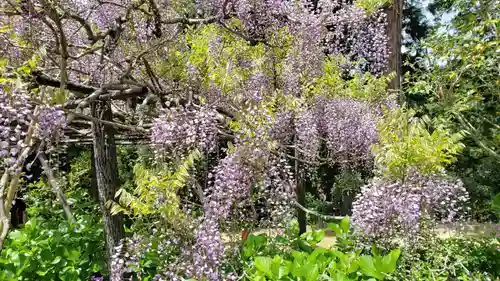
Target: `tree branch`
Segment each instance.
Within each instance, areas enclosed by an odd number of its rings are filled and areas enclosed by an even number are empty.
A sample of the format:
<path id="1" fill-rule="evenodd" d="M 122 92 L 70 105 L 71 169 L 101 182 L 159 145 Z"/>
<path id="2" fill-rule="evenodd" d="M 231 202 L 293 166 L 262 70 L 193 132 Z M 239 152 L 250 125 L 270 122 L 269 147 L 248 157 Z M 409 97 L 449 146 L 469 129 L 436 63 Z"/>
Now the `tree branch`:
<path id="1" fill-rule="evenodd" d="M 102 120 L 98 118 L 79 113 L 74 112 L 70 111 L 66 111 L 70 114 L 72 114 L 76 117 L 88 120 L 106 125 L 110 126 L 115 128 L 128 130 L 134 132 L 145 133 L 149 133 L 147 132 L 149 131 L 144 128 L 136 126 L 131 126 L 123 124 L 110 121 Z"/>
<path id="2" fill-rule="evenodd" d="M 49 86 L 57 88 L 61 88 L 61 81 L 58 80 L 50 77 L 47 75 L 40 72 L 34 71 L 33 74 L 35 83 L 38 85 Z M 66 88 L 72 92 L 78 97 L 82 98 L 89 94 L 93 93 L 96 89 L 96 88 L 89 86 L 71 82 L 68 82 Z"/>
<path id="3" fill-rule="evenodd" d="M 67 201 L 66 197 L 61 189 L 58 185 L 56 180 L 53 174 L 53 172 L 49 165 L 48 161 L 45 155 L 45 153 L 41 152 L 38 156 L 38 160 L 39 160 L 42 166 L 42 168 L 44 172 L 47 177 L 48 181 L 52 188 L 52 190 L 59 200 L 61 204 L 67 219 L 69 223 L 75 222 L 75 220 L 73 216 L 69 205 Z"/>
<path id="4" fill-rule="evenodd" d="M 341 216 L 334 216 L 324 215 L 314 211 L 306 208 L 300 204 L 296 201 L 293 201 L 294 205 L 306 213 L 307 213 L 314 216 L 319 217 L 326 220 L 341 220 L 345 217 Z"/>

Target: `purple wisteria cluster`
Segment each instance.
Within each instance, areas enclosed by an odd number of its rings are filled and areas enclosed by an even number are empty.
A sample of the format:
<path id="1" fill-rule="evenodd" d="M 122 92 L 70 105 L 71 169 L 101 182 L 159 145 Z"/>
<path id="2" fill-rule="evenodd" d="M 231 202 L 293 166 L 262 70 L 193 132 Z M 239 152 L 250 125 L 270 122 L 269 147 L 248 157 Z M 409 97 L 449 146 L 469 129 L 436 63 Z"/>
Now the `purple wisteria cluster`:
<path id="1" fill-rule="evenodd" d="M 319 127 L 320 123 L 318 118 L 321 118 L 316 109 L 317 108 L 309 108 L 297 114 L 295 122 L 295 128 L 297 139 L 296 145 L 301 149 L 303 158 L 308 161 L 312 161 L 314 162 L 319 155 L 319 153 L 321 146 L 321 132 Z"/>
<path id="2" fill-rule="evenodd" d="M 264 38 L 271 35 L 274 30 L 274 32 L 286 24 L 284 17 L 291 12 L 290 5 L 287 1 L 280 0 L 264 1 L 238 0 L 232 3 L 232 7 L 236 13 L 236 17 L 242 22 L 244 31 L 248 34 L 256 38 Z"/>
<path id="3" fill-rule="evenodd" d="M 42 140 L 48 145 L 59 141 L 64 134 L 64 129 L 67 124 L 66 118 L 64 112 L 59 105 L 51 106 L 41 106 L 37 109 L 30 103 L 28 95 L 21 89 L 7 90 L 4 85 L 0 85 L 0 157 L 1 161 L 0 166 L 6 169 L 20 169 L 19 165 L 15 165 L 23 149 L 29 144 L 26 140 L 30 126 L 33 125 L 31 137 Z"/>
<path id="4" fill-rule="evenodd" d="M 224 261 L 224 255 L 225 247 L 221 240 L 220 230 L 217 222 L 204 221 L 200 218 L 194 218 L 190 227 L 195 229 L 196 233 L 194 242 L 190 239 L 181 242 L 177 239 L 166 239 L 158 244 L 156 251 L 163 265 L 160 265 L 158 269 L 161 274 L 159 273 L 154 276 L 153 280 L 158 281 L 179 281 L 188 279 L 203 280 L 224 280 L 231 281 L 237 279 L 233 273 L 228 273 L 219 269 Z M 148 243 L 146 248 L 149 247 L 149 252 L 153 243 Z"/>
<path id="5" fill-rule="evenodd" d="M 196 148 L 202 151 L 213 151 L 217 144 L 217 128 L 216 111 L 208 107 L 188 107 L 179 107 L 165 110 L 159 117 L 154 119 L 150 137 L 152 145 L 156 151 L 162 155 L 167 154 L 167 155 L 178 156 L 184 155 L 186 152 Z"/>
<path id="6" fill-rule="evenodd" d="M 346 166 L 353 165 L 361 165 L 370 163 L 371 158 L 370 149 L 371 145 L 377 141 L 377 129 L 376 131 L 377 116 L 370 106 L 366 103 L 350 99 L 334 99 L 318 98 L 316 102 L 311 106 L 298 113 L 295 122 L 295 127 L 297 138 L 297 144 L 304 158 L 308 161 L 314 162 L 319 156 L 322 143 L 326 146 L 328 157 L 332 162 L 332 164 L 338 164 Z"/>
<path id="7" fill-rule="evenodd" d="M 222 280 L 223 274 L 220 270 L 220 266 L 221 266 L 225 256 L 225 247 L 222 240 L 217 218 L 206 214 L 203 221 L 196 231 L 196 242 L 194 246 L 193 262 L 186 271 L 187 276 L 195 277 L 199 280 L 203 280 L 204 276 L 208 280 Z"/>
<path id="8" fill-rule="evenodd" d="M 111 263 L 110 281 L 117 281 L 128 280 L 134 273 L 140 278 L 138 270 L 139 266 L 141 246 L 142 244 L 140 239 L 135 237 L 133 238 L 126 238 L 121 241 L 120 244 L 115 247 L 114 252 Z"/>
<path id="9" fill-rule="evenodd" d="M 256 147 L 242 147 L 237 149 L 232 154 L 221 160 L 220 164 L 216 168 L 213 177 L 213 186 L 206 194 L 204 202 L 204 219 L 196 231 L 196 240 L 193 257 L 194 261 L 188 272 L 201 281 L 204 276 L 208 280 L 220 280 L 224 278 L 220 268 L 226 256 L 225 247 L 221 240 L 220 225 L 231 219 L 237 218 L 241 220 L 244 217 L 248 218 L 257 215 L 249 213 L 247 209 L 240 209 L 240 202 L 247 201 L 254 197 L 266 198 L 266 208 L 270 213 L 270 219 L 277 224 L 282 223 L 284 218 L 288 215 L 293 207 L 290 203 L 294 197 L 294 182 L 290 167 L 286 165 L 285 160 L 280 161 L 278 157 L 272 156 Z M 261 165 L 258 170 L 255 165 Z"/>
<path id="10" fill-rule="evenodd" d="M 321 64 L 324 53 L 345 56 L 349 61 L 349 68 L 355 68 L 362 66 L 363 70 L 378 74 L 383 73 L 386 68 L 389 52 L 385 27 L 387 23 L 385 14 L 381 9 L 368 14 L 364 9 L 349 1 L 340 0 L 328 1 L 317 1 L 314 6 L 310 1 L 303 0 L 294 2 L 283 0 L 259 1 L 241 0 L 235 1 L 207 0 L 198 2 L 199 8 L 210 14 L 220 15 L 224 12 L 234 11 L 236 16 L 242 23 L 242 30 L 248 37 L 272 41 L 280 29 L 286 28 L 294 38 L 291 50 L 288 55 L 284 70 L 284 88 L 287 93 L 293 93 L 297 91 L 298 80 L 303 76 L 313 76 L 322 69 Z"/>
<path id="11" fill-rule="evenodd" d="M 360 65 L 365 65 L 367 70 L 373 73 L 378 74 L 383 73 L 386 68 L 389 55 L 389 51 L 387 43 L 387 36 L 385 31 L 385 27 L 387 23 L 385 13 L 381 10 L 369 15 L 361 8 L 354 4 L 350 5 L 345 4 L 328 18 L 328 31 L 325 40 L 328 43 L 324 46 L 329 54 L 341 54 L 353 62 L 364 62 Z M 354 63 L 349 67 L 356 67 Z"/>
<path id="12" fill-rule="evenodd" d="M 234 153 L 222 159 L 216 169 L 212 179 L 213 183 L 212 187 L 209 192 L 205 197 L 204 208 L 206 217 L 211 217 L 223 219 L 228 218 L 234 201 L 240 201 L 250 196 L 257 172 L 250 166 L 250 159 L 244 159 L 248 156 L 257 158 L 260 155 L 250 155 L 242 153 L 244 148 L 240 148 Z M 262 150 L 256 149 L 249 153 L 263 154 Z"/>
<path id="13" fill-rule="evenodd" d="M 289 203 L 295 201 L 295 192 L 296 184 L 292 168 L 288 163 L 287 160 L 281 157 L 271 156 L 268 161 L 264 175 L 257 185 L 259 198 L 264 202 L 264 208 L 269 214 L 269 218 L 261 223 L 266 226 L 277 227 L 285 227 L 282 223 L 290 219 L 291 214 L 294 209 L 294 205 Z"/>
<path id="14" fill-rule="evenodd" d="M 257 102 L 260 102 L 263 98 L 264 95 L 269 87 L 269 79 L 264 73 L 260 72 L 259 72 L 257 73 L 256 73 L 248 80 L 245 91 L 248 98 Z"/>
<path id="15" fill-rule="evenodd" d="M 337 163 L 352 164 L 356 165 L 369 163 L 371 158 L 370 149 L 371 145 L 377 141 L 377 132 L 376 128 L 377 118 L 372 109 L 368 104 L 350 99 L 342 99 L 320 100 L 316 103 L 321 109 L 318 110 L 323 118 L 320 119 L 320 129 L 324 134 L 326 140 L 326 144 L 329 154 L 328 158 Z"/>
<path id="16" fill-rule="evenodd" d="M 33 113 L 33 106 L 29 104 L 27 95 L 26 95 L 21 91 L 15 91 L 11 93 L 6 90 L 4 86 L 0 85 L 0 160 L 1 158 L 0 168 L 10 169 L 15 168 L 14 164 L 16 163 L 18 157 L 25 145 L 24 141 L 27 134 L 27 130 L 31 122 Z"/>
<path id="17" fill-rule="evenodd" d="M 422 175 L 416 172 L 412 172 L 403 180 L 376 179 L 371 184 L 365 185 L 353 204 L 352 224 L 356 232 L 371 241 L 382 243 L 392 243 L 394 239 L 401 238 L 409 244 L 416 242 L 418 237 L 423 234 L 421 226 L 425 223 L 437 221 L 449 222 L 464 214 L 466 210 L 465 204 L 468 200 L 468 195 L 461 181 L 449 179 L 441 175 Z"/>
<path id="18" fill-rule="evenodd" d="M 248 102 L 248 118 L 244 127 L 236 137 L 234 150 L 229 152 L 227 156 L 221 160 L 209 177 L 211 182 L 211 188 L 206 190 L 203 203 L 204 213 L 203 221 L 196 231 L 196 241 L 194 249 L 194 261 L 191 273 L 199 280 L 204 277 L 213 280 L 218 280 L 222 278 L 222 274 L 220 270 L 221 262 L 225 257 L 225 248 L 222 242 L 219 228 L 224 224 L 233 219 L 255 217 L 256 214 L 252 214 L 242 205 L 255 204 L 255 202 L 249 202 L 256 198 L 263 198 L 273 220 L 277 223 L 282 222 L 284 217 L 288 215 L 293 206 L 290 202 L 294 197 L 295 184 L 291 170 L 284 159 L 272 153 L 268 147 L 269 138 L 265 125 L 273 121 L 267 111 Z"/>
<path id="19" fill-rule="evenodd" d="M 67 119 L 65 113 L 60 105 L 56 105 L 52 106 L 46 106 L 40 109 L 40 111 L 37 117 L 38 118 L 37 127 L 37 137 L 44 141 L 49 145 L 58 141 L 64 134 L 64 130 L 67 126 Z"/>
<path id="20" fill-rule="evenodd" d="M 178 30 L 178 24 L 161 24 L 160 18 L 174 18 L 178 16 L 172 8 L 170 1 L 151 1 L 154 5 L 157 16 L 138 6 L 136 1 L 128 0 L 112 0 L 108 1 L 92 0 L 64 0 L 52 2 L 33 0 L 28 2 L 19 2 L 20 7 L 15 9 L 24 13 L 8 13 L 0 15 L 0 23 L 13 26 L 10 31 L 0 33 L 0 42 L 5 42 L 2 46 L 2 51 L 6 51 L 11 62 L 22 63 L 23 59 L 28 59 L 39 48 L 46 50 L 58 50 L 58 57 L 60 53 L 59 37 L 64 36 L 67 54 L 67 72 L 70 80 L 93 84 L 95 86 L 116 81 L 123 74 L 128 66 L 130 74 L 141 75 L 141 70 L 137 63 L 130 60 L 130 56 L 134 56 L 134 46 L 147 48 L 161 36 L 165 37 L 170 35 L 175 36 Z M 59 13 L 60 29 L 54 27 L 59 25 L 51 15 L 52 11 Z M 0 7 L 14 10 L 11 2 L 2 1 Z M 46 73 L 57 76 L 60 69 L 56 63 L 54 68 Z M 92 47 L 97 40 L 101 40 L 105 48 L 96 48 Z M 29 47 L 18 47 L 21 41 L 30 41 Z M 49 59 L 44 63 L 52 63 Z"/>
<path id="21" fill-rule="evenodd" d="M 295 128 L 293 115 L 291 111 L 283 110 L 275 113 L 275 116 L 272 124 L 269 128 L 269 136 L 273 139 L 283 144 L 289 143 L 293 140 L 294 133 L 293 129 L 289 128 Z"/>

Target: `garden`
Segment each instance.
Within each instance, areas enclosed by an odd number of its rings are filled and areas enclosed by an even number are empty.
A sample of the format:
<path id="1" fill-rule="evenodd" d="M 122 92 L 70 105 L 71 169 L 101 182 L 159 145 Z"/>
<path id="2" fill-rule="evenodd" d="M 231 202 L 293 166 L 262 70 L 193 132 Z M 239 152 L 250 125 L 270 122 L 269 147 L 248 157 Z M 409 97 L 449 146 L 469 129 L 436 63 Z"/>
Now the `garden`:
<path id="1" fill-rule="evenodd" d="M 0 5 L 0 281 L 316 281 L 399 280 L 424 281 L 492 281 L 500 279 L 500 0 L 1 0 Z"/>

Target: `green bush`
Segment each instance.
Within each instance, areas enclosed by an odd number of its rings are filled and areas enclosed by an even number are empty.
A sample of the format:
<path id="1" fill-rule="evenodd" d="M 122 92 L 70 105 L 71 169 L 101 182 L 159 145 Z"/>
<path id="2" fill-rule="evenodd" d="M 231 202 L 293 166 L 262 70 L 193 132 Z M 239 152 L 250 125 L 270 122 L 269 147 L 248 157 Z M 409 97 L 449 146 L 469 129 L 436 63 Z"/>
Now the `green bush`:
<path id="1" fill-rule="evenodd" d="M 400 254 L 400 249 L 393 250 L 386 255 L 380 255 L 377 248 L 373 247 L 370 254 L 362 254 L 362 251 L 342 251 L 337 248 L 328 248 L 315 247 L 325 236 L 325 230 L 306 232 L 297 240 L 291 241 L 289 249 L 284 249 L 280 254 L 268 255 L 268 240 L 263 236 L 250 236 L 243 245 L 242 258 L 248 260 L 245 276 L 248 280 L 256 281 L 273 280 L 305 280 L 309 281 L 324 280 L 384 280 L 395 271 Z M 347 217 L 338 224 L 329 224 L 329 228 L 336 233 L 340 244 L 348 244 L 349 222 Z M 292 246 L 297 243 L 302 245 L 297 248 Z"/>
<path id="2" fill-rule="evenodd" d="M 104 240 L 102 228 L 99 223 L 89 217 L 83 217 L 79 219 L 71 226 L 66 222 L 50 221 L 34 217 L 26 223 L 22 229 L 13 231 L 9 235 L 4 248 L 0 256 L 0 280 L 11 281 L 18 280 L 37 281 L 35 280 L 66 281 L 88 280 L 93 272 L 102 272 L 106 270 L 104 253 Z"/>
<path id="3" fill-rule="evenodd" d="M 417 257 L 417 253 L 408 253 L 403 258 L 398 271 L 398 276 L 397 280 L 489 280 L 495 280 L 500 277 L 500 249 L 498 239 L 479 237 L 453 237 L 455 238 L 440 239 L 425 249 Z"/>
<path id="4" fill-rule="evenodd" d="M 88 190 L 91 178 L 90 163 L 91 155 L 87 152 L 78 152 L 71 164 L 71 171 L 62 175 L 58 183 L 64 190 L 76 221 L 71 225 L 66 221 L 61 205 L 44 178 L 27 185 L 22 192 L 28 207 L 27 211 L 29 220 L 20 229 L 11 231 L 0 255 L 0 280 L 59 281 L 66 281 L 89 280 L 92 273 L 97 272 L 105 273 L 106 271 L 103 227 L 101 221 L 101 215 L 97 203 L 91 199 Z"/>

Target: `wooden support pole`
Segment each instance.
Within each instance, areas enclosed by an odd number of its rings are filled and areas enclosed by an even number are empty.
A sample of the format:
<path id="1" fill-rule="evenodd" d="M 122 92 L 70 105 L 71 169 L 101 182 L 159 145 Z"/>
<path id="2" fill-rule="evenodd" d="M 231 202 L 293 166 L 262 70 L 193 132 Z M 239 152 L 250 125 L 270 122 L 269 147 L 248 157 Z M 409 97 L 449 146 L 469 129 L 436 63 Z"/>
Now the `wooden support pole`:
<path id="1" fill-rule="evenodd" d="M 108 268 L 111 269 L 111 260 L 114 253 L 114 249 L 125 236 L 122 216 L 120 214 L 112 215 L 110 211 L 106 206 L 108 201 L 113 200 L 118 189 L 118 176 L 117 163 L 116 146 L 114 136 L 114 128 L 105 125 L 101 122 L 95 120 L 106 120 L 111 122 L 112 113 L 109 102 L 96 102 L 91 105 L 93 119 L 92 128 L 94 161 L 99 201 L 103 218 L 104 231 L 106 242 L 106 246 L 108 261 Z"/>
<path id="2" fill-rule="evenodd" d="M 390 89 L 394 91 L 400 91 L 401 87 L 402 71 L 402 56 L 401 52 L 402 42 L 402 18 L 403 14 L 404 0 L 392 0 L 391 5 L 386 8 L 387 20 L 387 28 L 388 42 L 390 54 L 388 64 L 388 73 L 392 73 L 395 75 L 390 84 Z M 399 102 L 402 102 L 402 96 L 401 94 Z"/>

